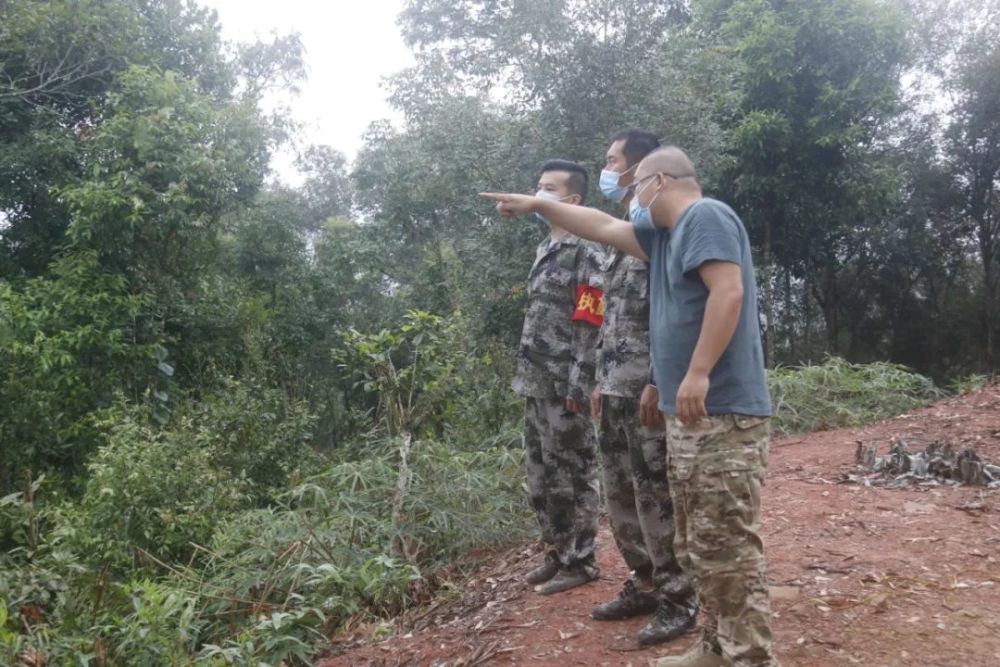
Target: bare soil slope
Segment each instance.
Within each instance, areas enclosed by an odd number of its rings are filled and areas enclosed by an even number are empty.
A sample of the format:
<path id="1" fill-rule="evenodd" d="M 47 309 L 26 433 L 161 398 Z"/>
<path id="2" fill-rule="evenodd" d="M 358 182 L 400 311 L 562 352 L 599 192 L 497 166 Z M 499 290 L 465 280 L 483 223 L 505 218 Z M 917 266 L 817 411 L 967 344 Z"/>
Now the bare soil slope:
<path id="1" fill-rule="evenodd" d="M 778 655 L 784 665 L 818 667 L 838 665 L 974 667 L 1000 665 L 1000 490 L 940 485 L 893 489 L 842 482 L 853 471 L 857 441 L 879 443 L 879 453 L 887 452 L 891 438 L 902 438 L 915 449 L 935 440 L 951 443 L 957 451 L 970 446 L 992 463 L 1000 463 L 1000 385 L 994 385 L 894 419 L 858 429 L 831 431 L 773 441 L 765 496 L 765 539 L 769 561 Z M 613 623 L 593 621 L 588 614 L 593 605 L 614 597 L 628 573 L 605 526 L 599 537 L 600 581 L 552 598 L 536 595 L 521 579 L 539 558 L 536 545 L 521 546 L 492 557 L 467 581 L 429 606 L 396 620 L 397 635 L 384 641 L 373 641 L 364 627 L 338 639 L 321 667 L 362 666 L 580 665 L 646 666 L 662 655 L 684 652 L 694 635 L 651 649 L 638 650 L 632 638 L 645 619 Z"/>

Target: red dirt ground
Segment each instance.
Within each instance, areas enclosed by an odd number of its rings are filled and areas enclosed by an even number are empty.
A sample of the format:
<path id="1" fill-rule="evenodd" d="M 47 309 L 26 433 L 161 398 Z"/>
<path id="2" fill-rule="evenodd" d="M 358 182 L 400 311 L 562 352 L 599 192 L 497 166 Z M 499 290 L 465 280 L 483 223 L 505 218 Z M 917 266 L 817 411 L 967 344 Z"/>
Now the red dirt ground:
<path id="1" fill-rule="evenodd" d="M 769 559 L 777 653 L 784 666 L 826 667 L 835 665 L 976 667 L 1000 664 L 1000 490 L 945 486 L 889 489 L 840 483 L 845 473 L 853 472 L 856 441 L 879 442 L 879 453 L 887 453 L 890 437 L 902 437 L 915 450 L 935 439 L 950 442 L 957 451 L 969 446 L 994 464 L 1000 462 L 1000 385 L 995 385 L 868 427 L 774 440 L 764 498 L 766 551 Z M 379 642 L 371 639 L 371 628 L 357 628 L 354 636 L 338 639 L 320 667 L 363 666 L 367 667 L 509 665 L 647 666 L 659 656 L 684 652 L 695 635 L 662 646 L 637 651 L 633 637 L 646 618 L 621 622 L 596 622 L 589 617 L 591 607 L 614 596 L 628 573 L 605 526 L 599 536 L 600 581 L 554 597 L 537 596 L 521 579 L 537 561 L 540 553 L 536 545 L 522 546 L 494 556 L 466 582 L 441 594 L 435 603 L 396 620 L 396 636 Z"/>

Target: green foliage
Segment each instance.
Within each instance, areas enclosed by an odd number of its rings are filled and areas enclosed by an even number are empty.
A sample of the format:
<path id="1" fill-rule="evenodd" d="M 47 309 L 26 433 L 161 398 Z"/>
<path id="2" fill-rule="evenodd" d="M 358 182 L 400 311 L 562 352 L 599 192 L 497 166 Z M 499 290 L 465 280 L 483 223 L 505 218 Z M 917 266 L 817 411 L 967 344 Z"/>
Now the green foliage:
<path id="1" fill-rule="evenodd" d="M 102 123 L 84 147 L 85 174 L 82 180 L 60 190 L 73 215 L 68 238 L 75 247 L 95 248 L 104 263 L 128 274 L 137 289 L 153 289 L 162 293 L 192 287 L 190 280 L 207 260 L 220 216 L 239 203 L 250 201 L 263 176 L 267 158 L 265 127 L 241 107 L 222 104 L 199 92 L 194 84 L 170 72 L 161 73 L 135 65 L 120 76 L 120 90 L 109 95 Z"/>
<path id="2" fill-rule="evenodd" d="M 89 0 L 16 0 L 0 4 L 0 142 L 0 209 L 9 225 L 0 238 L 0 277 L 40 276 L 64 245 L 69 217 L 66 204 L 58 198 L 58 191 L 82 177 L 85 164 L 80 152 L 84 141 L 103 120 L 102 99 L 116 88 L 117 77 L 132 64 L 175 73 L 196 82 L 202 92 L 225 96 L 234 85 L 240 66 L 228 62 L 221 51 L 219 28 L 212 12 L 186 0 L 116 0 L 112 2 Z"/>
<path id="3" fill-rule="evenodd" d="M 982 374 L 971 374 L 966 376 L 956 377 L 949 383 L 948 387 L 951 392 L 957 395 L 962 395 L 981 388 L 989 384 L 991 379 L 987 376 Z"/>
<path id="4" fill-rule="evenodd" d="M 342 332 L 342 344 L 333 350 L 334 359 L 352 381 L 354 389 L 363 391 L 369 398 L 370 409 L 374 410 L 375 425 L 391 435 L 407 433 L 422 437 L 442 437 L 450 427 L 469 434 L 470 419 L 478 425 L 474 433 L 483 437 L 504 424 L 512 412 L 511 396 L 505 390 L 498 396 L 498 381 L 506 384 L 505 377 L 499 375 L 495 359 L 487 351 L 477 351 L 470 334 L 467 322 L 457 315 L 447 319 L 419 311 L 409 311 L 397 329 L 384 329 L 375 334 L 365 334 L 353 329 Z"/>
<path id="5" fill-rule="evenodd" d="M 123 276 L 101 269 L 94 253 L 70 253 L 53 264 L 51 278 L 31 280 L 16 288 L 0 282 L 0 401 L 6 406 L 0 415 L 0 442 L 17 444 L 4 447 L 3 461 L 0 465 L 0 489 L 7 488 L 25 467 L 72 473 L 95 447 L 102 432 L 94 418 L 96 412 L 111 405 L 119 392 L 137 401 L 156 376 L 155 346 L 147 313 L 149 302 L 145 296 L 130 293 Z"/>
<path id="6" fill-rule="evenodd" d="M 184 562 L 196 555 L 195 546 L 209 543 L 218 523 L 237 510 L 264 503 L 286 487 L 290 479 L 310 473 L 319 463 L 310 443 L 312 418 L 300 404 L 288 401 L 278 391 L 226 380 L 216 392 L 195 403 L 182 404 L 166 430 L 144 422 L 136 410 L 115 413 L 108 441 L 88 463 L 88 481 L 80 504 L 74 511 L 78 513 L 76 537 L 80 551 L 123 570 L 152 556 L 164 562 Z"/>
<path id="7" fill-rule="evenodd" d="M 928 404 L 942 397 L 943 393 L 929 379 L 900 366 L 882 362 L 862 365 L 851 364 L 840 358 L 830 357 L 823 364 L 777 369 L 769 374 L 769 383 L 774 403 L 774 424 L 777 431 L 784 433 L 798 433 L 861 425 L 898 415 Z"/>
<path id="8" fill-rule="evenodd" d="M 112 646 L 110 658 L 117 664 L 172 665 L 190 665 L 189 657 L 197 645 L 197 640 L 206 621 L 197 611 L 198 597 L 149 580 L 141 580 L 127 584 L 122 591 L 128 598 L 131 609 L 120 618 L 120 627 L 108 629 L 108 643 Z"/>
<path id="9" fill-rule="evenodd" d="M 279 390 L 248 381 L 242 382 L 224 378 L 219 381 L 219 387 L 192 407 L 190 435 L 186 436 L 189 446 L 200 446 L 211 452 L 213 464 L 228 471 L 232 476 L 246 481 L 255 499 L 265 501 L 295 478 L 310 474 L 320 465 L 321 461 L 312 447 L 314 418 L 304 403 L 289 398 Z"/>
<path id="10" fill-rule="evenodd" d="M 951 164 L 969 226 L 965 236 L 975 244 L 980 269 L 979 291 L 979 340 L 982 350 L 980 370 L 994 371 L 999 363 L 1000 317 L 996 316 L 1000 303 L 1000 92 L 995 84 L 1000 72 L 1000 2 L 984 2 L 968 20 L 970 24 L 956 41 L 954 56 L 956 61 L 954 74 L 947 84 L 955 100 L 947 133 L 947 149 L 951 157 Z"/>
<path id="11" fill-rule="evenodd" d="M 521 453 L 497 447 L 473 452 L 458 452 L 436 441 L 417 441 L 413 448 L 413 477 L 404 506 L 404 535 L 398 535 L 389 515 L 397 479 L 392 457 L 392 441 L 371 442 L 365 459 L 339 463 L 290 491 L 278 507 L 240 514 L 227 521 L 210 546 L 211 559 L 203 570 L 187 574 L 217 597 L 211 608 L 215 617 L 249 614 L 253 610 L 267 609 L 298 614 L 299 627 L 287 630 L 303 642 L 314 644 L 321 636 L 317 628 L 335 629 L 344 620 L 359 613 L 373 617 L 395 614 L 426 590 L 436 566 L 450 562 L 474 547 L 502 543 L 522 535 L 530 522 L 520 483 Z M 393 540 L 400 536 L 412 547 L 413 561 L 407 564 L 387 555 Z M 238 649 L 241 643 L 235 639 L 222 649 Z M 263 648 L 258 640 L 253 651 Z"/>
<path id="12" fill-rule="evenodd" d="M 413 475 L 403 507 L 404 523 L 394 525 L 388 510 L 397 491 L 391 441 L 369 441 L 367 458 L 339 463 L 283 492 L 269 508 L 238 510 L 232 479 L 219 479 L 203 455 L 184 454 L 180 438 L 164 437 L 151 443 L 141 427 L 126 425 L 117 432 L 113 450 L 100 452 L 84 503 L 64 509 L 46 502 L 37 481 L 27 493 L 0 498 L 0 608 L 28 617 L 30 633 L 8 620 L 0 626 L 0 657 L 12 663 L 24 651 L 36 651 L 52 664 L 73 664 L 98 657 L 110 665 L 149 664 L 304 664 L 344 621 L 359 614 L 371 618 L 391 615 L 424 598 L 438 582 L 438 569 L 472 549 L 521 538 L 530 524 L 530 512 L 521 487 L 522 452 L 497 446 L 465 452 L 436 441 L 417 441 L 411 460 Z M 96 560 L 142 546 L 154 547 L 157 540 L 159 559 L 140 558 L 120 576 Z M 412 547 L 410 563 L 387 555 L 392 542 L 401 537 Z M 182 539 L 202 537 L 210 533 L 190 554 L 182 549 Z M 116 543 L 102 547 L 86 540 L 88 536 Z M 132 476 L 123 461 L 131 456 L 131 469 L 144 471 Z M 132 536 L 127 546 L 120 536 Z"/>
<path id="13" fill-rule="evenodd" d="M 758 263 L 769 272 L 761 283 L 768 328 L 768 355 L 773 365 L 777 351 L 774 285 L 770 271 L 780 270 L 786 283 L 785 309 L 795 308 L 791 295 L 793 281 L 804 287 L 823 320 L 829 353 L 838 354 L 843 350 L 843 329 L 852 323 L 843 313 L 848 309 L 855 264 L 867 261 L 864 245 L 854 240 L 882 217 L 898 195 L 900 177 L 882 153 L 867 148 L 880 138 L 881 123 L 896 114 L 900 73 L 907 61 L 906 16 L 897 5 L 879 0 L 794 0 L 788 3 L 765 0 L 707 1 L 696 12 L 696 22 L 737 57 L 740 98 L 737 111 L 723 120 L 723 127 L 732 136 L 726 150 L 730 158 L 719 181 L 725 198 L 736 204 L 761 255 Z M 786 340 L 802 335 L 792 326 L 785 326 L 781 332 Z M 858 283 L 871 272 L 858 266 Z"/>
<path id="14" fill-rule="evenodd" d="M 216 525 L 226 514 L 246 504 L 247 487 L 239 477 L 212 461 L 215 453 L 204 441 L 206 433 L 188 417 L 179 418 L 174 429 L 162 433 L 128 416 L 115 426 L 107 445 L 102 446 L 88 466 L 89 479 L 78 509 L 79 515 L 77 537 L 81 551 L 124 570 L 141 560 L 145 552 L 168 562 L 183 561 L 191 555 L 191 543 L 204 544 L 210 539 Z"/>
<path id="15" fill-rule="evenodd" d="M 0 606 L 6 613 L 0 612 L 0 617 L 6 616 L 5 623 L 0 623 L 0 664 L 16 664 L 18 657 L 42 649 L 58 654 L 67 649 L 70 654 L 85 651 L 83 644 L 75 634 L 93 603 L 93 584 L 97 578 L 68 546 L 65 517 L 44 491 L 50 486 L 42 477 L 34 481 L 28 478 L 23 491 L 0 498 Z M 91 647 L 95 639 L 92 635 L 85 643 Z"/>

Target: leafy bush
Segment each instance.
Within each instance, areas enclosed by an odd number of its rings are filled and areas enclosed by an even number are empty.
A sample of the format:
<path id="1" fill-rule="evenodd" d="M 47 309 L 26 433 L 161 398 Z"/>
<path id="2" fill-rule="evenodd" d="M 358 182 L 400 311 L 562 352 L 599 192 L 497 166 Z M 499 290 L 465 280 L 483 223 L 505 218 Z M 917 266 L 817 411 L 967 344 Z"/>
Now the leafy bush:
<path id="1" fill-rule="evenodd" d="M 776 369 L 769 374 L 769 384 L 774 403 L 774 424 L 777 431 L 785 433 L 796 433 L 860 425 L 901 414 L 928 404 L 941 397 L 943 393 L 927 378 L 898 365 L 881 362 L 869 364 L 851 364 L 837 357 L 830 357 L 823 364 Z"/>
<path id="2" fill-rule="evenodd" d="M 97 560 L 105 560 L 121 568 L 131 565 L 142 551 L 167 562 L 183 562 L 194 554 L 192 545 L 208 544 L 219 521 L 232 512 L 265 502 L 286 488 L 292 475 L 311 472 L 318 462 L 309 444 L 310 415 L 301 406 L 282 398 L 280 392 L 230 380 L 222 381 L 223 389 L 202 401 L 183 404 L 167 429 L 160 429 L 144 421 L 140 410 L 123 409 L 111 415 L 110 438 L 88 465 L 89 476 L 83 497 L 75 511 L 79 518 L 77 536 L 84 551 Z"/>
<path id="3" fill-rule="evenodd" d="M 61 258 L 52 266 L 53 278 L 28 280 L 18 290 L 0 281 L 0 405 L 0 442 L 6 443 L 0 468 L 0 490 L 10 486 L 24 468 L 73 474 L 103 436 L 93 419 L 94 412 L 113 404 L 120 393 L 137 400 L 155 376 L 154 344 L 142 317 L 149 300 L 129 292 L 124 277 L 101 269 L 94 253 L 73 253 Z"/>
<path id="4" fill-rule="evenodd" d="M 83 638 L 77 635 L 78 628 L 96 620 L 94 585 L 101 575 L 85 565 L 67 543 L 70 521 L 57 507 L 47 501 L 45 490 L 50 485 L 44 478 L 26 481 L 25 490 L 0 498 L 0 664 L 17 664 L 21 658 L 29 658 L 37 653 L 44 658 L 50 656 L 66 657 L 91 652 L 96 637 Z M 53 661 L 53 664 L 72 664 L 69 660 Z"/>
<path id="5" fill-rule="evenodd" d="M 368 334 L 352 329 L 341 332 L 342 343 L 332 351 L 333 356 L 356 390 L 361 390 L 368 400 L 367 405 L 374 418 L 372 429 L 391 435 L 406 433 L 423 438 L 453 437 L 465 442 L 489 440 L 519 418 L 517 397 L 510 393 L 508 383 L 513 364 L 511 356 L 499 349 L 481 350 L 473 338 L 471 325 L 458 313 L 446 318 L 420 311 L 409 311 L 399 327 Z"/>
<path id="6" fill-rule="evenodd" d="M 412 473 L 403 504 L 404 522 L 395 522 L 391 511 L 399 477 L 390 440 L 371 444 L 370 458 L 340 463 L 289 491 L 278 507 L 233 515 L 217 533 L 211 545 L 209 562 L 199 571 L 190 570 L 186 576 L 197 579 L 200 589 L 213 593 L 210 616 L 220 619 L 215 632 L 223 634 L 225 621 L 278 613 L 295 614 L 295 623 L 285 629 L 311 648 L 348 618 L 360 614 L 371 617 L 393 615 L 427 593 L 439 567 L 477 547 L 504 543 L 523 536 L 532 522 L 521 484 L 522 452 L 501 447 L 469 452 L 455 452 L 441 442 L 419 441 L 412 446 Z M 219 651 L 248 651 L 256 659 L 267 653 L 255 631 L 248 640 L 231 639 L 215 648 Z M 393 552 L 400 541 L 407 547 Z"/>
<path id="7" fill-rule="evenodd" d="M 961 395 L 986 386 L 990 381 L 990 377 L 983 374 L 971 374 L 952 379 L 948 386 L 949 390 L 956 395 Z"/>
<path id="8" fill-rule="evenodd" d="M 252 378 L 243 381 L 223 377 L 217 381 L 218 387 L 201 401 L 193 404 L 187 428 L 190 444 L 210 451 L 213 464 L 226 470 L 233 476 L 248 483 L 248 489 L 258 502 L 268 502 L 276 492 L 283 491 L 293 477 L 300 478 L 317 470 L 322 460 L 312 447 L 312 431 L 315 419 L 304 403 L 289 398 L 280 390 L 266 386 Z"/>
<path id="9" fill-rule="evenodd" d="M 83 498 L 74 511 L 79 517 L 76 535 L 80 549 L 97 561 L 106 561 L 121 569 L 127 569 L 137 563 L 142 550 L 168 562 L 182 561 L 191 555 L 191 543 L 203 544 L 210 540 L 217 522 L 229 512 L 248 505 L 246 484 L 222 467 L 215 465 L 212 450 L 197 442 L 198 427 L 187 416 L 179 418 L 179 426 L 168 431 L 159 431 L 130 417 L 115 427 L 109 443 L 101 448 L 88 466 L 89 476 Z"/>
<path id="10" fill-rule="evenodd" d="M 0 618 L 0 664 L 13 664 L 24 655 L 36 655 L 50 664 L 152 665 L 303 664 L 351 617 L 384 618 L 425 599 L 446 566 L 473 548 L 504 543 L 524 536 L 532 521 L 521 483 L 523 452 L 503 446 L 477 446 L 463 451 L 441 441 L 414 440 L 409 452 L 405 489 L 400 490 L 399 438 L 367 440 L 365 459 L 341 461 L 276 495 L 270 507 L 249 509 L 248 479 L 239 479 L 213 459 L 214 447 L 206 444 L 208 420 L 193 421 L 194 410 L 180 414 L 170 430 L 159 432 L 133 418 L 124 418 L 91 464 L 91 478 L 80 505 L 44 503 L 42 481 L 0 501 Z M 156 559 L 134 557 L 140 548 Z M 19 618 L 30 618 L 27 632 Z"/>

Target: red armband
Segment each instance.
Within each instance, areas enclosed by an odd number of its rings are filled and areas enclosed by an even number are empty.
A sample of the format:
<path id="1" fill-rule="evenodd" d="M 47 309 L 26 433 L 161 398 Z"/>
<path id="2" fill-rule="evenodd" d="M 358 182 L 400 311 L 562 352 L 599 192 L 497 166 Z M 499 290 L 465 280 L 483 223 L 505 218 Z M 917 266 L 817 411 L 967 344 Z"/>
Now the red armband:
<path id="1" fill-rule="evenodd" d="M 582 321 L 600 327 L 603 321 L 605 310 L 605 302 L 603 292 L 601 288 L 585 285 L 577 285 L 576 290 L 576 306 L 571 321 Z"/>

